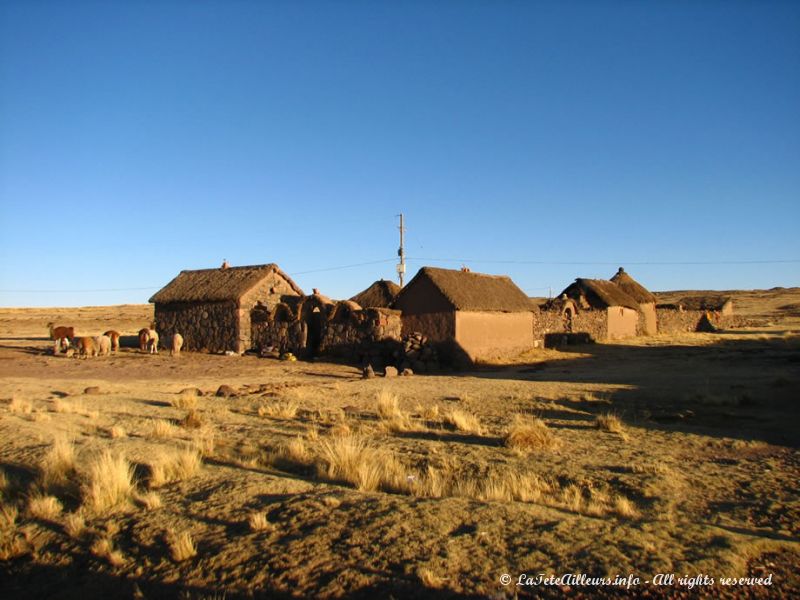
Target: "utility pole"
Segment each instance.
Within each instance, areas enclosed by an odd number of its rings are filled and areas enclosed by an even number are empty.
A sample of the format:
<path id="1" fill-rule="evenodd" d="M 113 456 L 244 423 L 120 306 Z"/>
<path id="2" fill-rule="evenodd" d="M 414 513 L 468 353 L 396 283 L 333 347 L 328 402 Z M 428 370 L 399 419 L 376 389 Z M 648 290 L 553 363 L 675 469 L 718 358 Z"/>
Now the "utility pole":
<path id="1" fill-rule="evenodd" d="M 404 282 L 404 276 L 406 268 L 405 265 L 404 238 L 405 229 L 404 224 L 404 217 L 402 213 L 399 214 L 400 222 L 399 228 L 400 234 L 400 246 L 398 252 L 398 254 L 400 261 L 397 267 L 397 271 L 399 278 L 399 284 L 402 289 Z"/>

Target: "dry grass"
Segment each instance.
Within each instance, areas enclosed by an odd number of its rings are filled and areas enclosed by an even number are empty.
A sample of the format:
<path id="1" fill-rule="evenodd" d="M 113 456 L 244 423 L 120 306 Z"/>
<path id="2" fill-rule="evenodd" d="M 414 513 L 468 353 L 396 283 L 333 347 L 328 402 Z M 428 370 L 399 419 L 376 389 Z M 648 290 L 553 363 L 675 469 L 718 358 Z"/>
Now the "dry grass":
<path id="1" fill-rule="evenodd" d="M 15 505 L 7 504 L 2 504 L 0 507 L 0 530 L 13 529 L 16 523 L 18 515 L 18 510 Z"/>
<path id="2" fill-rule="evenodd" d="M 197 550 L 191 535 L 187 532 L 177 533 L 171 530 L 164 536 L 170 552 L 170 555 L 175 562 L 182 562 L 197 555 Z"/>
<path id="3" fill-rule="evenodd" d="M 16 414 L 30 415 L 32 413 L 33 409 L 32 403 L 14 396 L 9 402 L 8 407 L 11 413 Z"/>
<path id="4" fill-rule="evenodd" d="M 216 446 L 215 436 L 213 431 L 209 430 L 202 430 L 194 433 L 191 443 L 191 447 L 199 453 L 201 457 L 206 457 L 213 456 Z"/>
<path id="5" fill-rule="evenodd" d="M 49 489 L 66 485 L 74 478 L 76 471 L 76 461 L 75 448 L 73 444 L 64 438 L 57 438 L 40 463 L 40 477 L 42 485 L 45 489 Z"/>
<path id="6" fill-rule="evenodd" d="M 197 409 L 198 403 L 198 398 L 196 394 L 193 390 L 183 390 L 179 395 L 179 396 L 171 401 L 172 406 L 180 409 L 189 410 L 193 410 Z"/>
<path id="7" fill-rule="evenodd" d="M 528 452 L 554 449 L 559 445 L 558 440 L 553 433 L 542 420 L 535 418 L 525 418 L 517 416 L 509 429 L 505 439 L 505 445 L 510 448 L 519 452 Z"/>
<path id="8" fill-rule="evenodd" d="M 268 403 L 263 405 L 258 408 L 258 415 L 262 417 L 267 416 L 275 418 L 291 419 L 295 417 L 299 408 L 298 402 L 292 399 L 285 400 Z"/>
<path id="9" fill-rule="evenodd" d="M 90 509 L 98 512 L 113 508 L 126 503 L 130 500 L 134 491 L 133 478 L 133 469 L 123 454 L 112 454 L 108 449 L 88 459 L 87 473 L 83 488 L 83 499 Z"/>
<path id="10" fill-rule="evenodd" d="M 150 435 L 155 438 L 162 439 L 170 439 L 175 437 L 178 433 L 178 429 L 170 422 L 163 419 L 157 419 L 153 421 Z"/>
<path id="11" fill-rule="evenodd" d="M 194 448 L 184 448 L 179 450 L 162 450 L 150 464 L 151 472 L 149 484 L 150 488 L 158 488 L 170 482 L 186 479 L 198 473 L 202 466 L 202 459 L 200 453 Z"/>
<path id="12" fill-rule="evenodd" d="M 78 511 L 79 512 L 68 513 L 64 519 L 64 531 L 72 538 L 77 539 L 81 537 L 86 530 L 86 525 L 84 516 L 82 512 Z"/>
<path id="13" fill-rule="evenodd" d="M 63 512 L 63 507 L 60 501 L 56 497 L 49 495 L 35 495 L 29 499 L 27 511 L 28 515 L 33 518 L 49 521 L 54 521 Z"/>
<path id="14" fill-rule="evenodd" d="M 264 531 L 270 529 L 272 527 L 267 518 L 265 513 L 261 512 L 254 512 L 249 515 L 247 523 L 251 531 Z"/>
<path id="15" fill-rule="evenodd" d="M 596 416 L 595 425 L 599 430 L 617 434 L 626 439 L 627 439 L 625 428 L 621 419 L 617 415 L 610 413 L 607 413 Z"/>
<path id="16" fill-rule="evenodd" d="M 478 435 L 482 435 L 482 427 L 479 418 L 474 414 L 458 409 L 449 409 L 443 416 L 444 422 L 452 426 L 457 430 Z"/>
<path id="17" fill-rule="evenodd" d="M 620 495 L 614 497 L 613 508 L 614 512 L 618 515 L 625 518 L 637 518 L 639 514 L 634 504 L 628 499 Z"/>
<path id="18" fill-rule="evenodd" d="M 155 510 L 162 507 L 163 503 L 161 498 L 155 491 L 149 491 L 147 492 L 136 494 L 136 502 L 148 510 Z"/>
<path id="19" fill-rule="evenodd" d="M 113 439 L 119 439 L 127 437 L 127 433 L 123 427 L 115 425 L 108 429 L 108 435 Z"/>
<path id="20" fill-rule="evenodd" d="M 439 589 L 443 587 L 445 580 L 435 574 L 430 568 L 424 567 L 420 567 L 417 571 L 417 575 L 424 586 L 430 589 Z"/>
<path id="21" fill-rule="evenodd" d="M 113 542 L 110 537 L 99 537 L 91 546 L 90 550 L 93 555 L 99 558 L 107 560 L 112 566 L 119 567 L 123 566 L 126 562 L 124 555 L 119 551 L 114 548 Z"/>
<path id="22" fill-rule="evenodd" d="M 320 444 L 321 463 L 318 464 L 318 472 L 321 477 L 350 484 L 360 491 L 409 491 L 406 471 L 392 455 L 371 446 L 362 438 L 355 436 L 344 436 L 322 440 Z"/>
<path id="23" fill-rule="evenodd" d="M 179 422 L 181 426 L 187 429 L 198 429 L 202 427 L 205 423 L 203 419 L 201 414 L 195 409 L 190 409 L 187 413 L 185 417 Z"/>
<path id="24" fill-rule="evenodd" d="M 407 431 L 412 428 L 410 416 L 399 408 L 399 400 L 397 396 L 385 390 L 381 390 L 377 396 L 377 413 L 379 417 L 381 426 L 389 431 Z"/>

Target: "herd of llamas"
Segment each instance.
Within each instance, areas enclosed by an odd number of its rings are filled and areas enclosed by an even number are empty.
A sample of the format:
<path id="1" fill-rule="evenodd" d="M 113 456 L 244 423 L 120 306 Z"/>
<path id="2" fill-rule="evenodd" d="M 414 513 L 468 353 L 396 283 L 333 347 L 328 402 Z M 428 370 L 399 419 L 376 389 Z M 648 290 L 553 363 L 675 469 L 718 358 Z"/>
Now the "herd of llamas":
<path id="1" fill-rule="evenodd" d="M 76 336 L 73 326 L 56 326 L 51 321 L 48 325 L 50 337 L 54 342 L 53 354 L 64 354 L 69 357 L 107 356 L 119 350 L 121 334 L 115 330 L 109 330 L 98 336 Z M 159 336 L 153 325 L 147 328 L 142 328 L 138 333 L 139 349 L 143 352 L 158 354 Z M 172 337 L 172 342 L 170 348 L 170 354 L 174 356 L 179 355 L 185 340 L 180 333 L 175 333 Z"/>

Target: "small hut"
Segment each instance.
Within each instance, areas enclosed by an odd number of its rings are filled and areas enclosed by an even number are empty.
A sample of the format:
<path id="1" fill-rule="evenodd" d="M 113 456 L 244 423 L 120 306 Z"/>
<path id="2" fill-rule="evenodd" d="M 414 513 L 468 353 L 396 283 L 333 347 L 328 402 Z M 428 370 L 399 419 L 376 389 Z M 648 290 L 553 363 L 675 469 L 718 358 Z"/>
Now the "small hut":
<path id="1" fill-rule="evenodd" d="M 364 308 L 389 308 L 401 290 L 400 286 L 393 282 L 381 279 L 375 282 L 366 289 L 349 299 Z"/>
<path id="2" fill-rule="evenodd" d="M 562 292 L 561 297 L 565 297 L 574 301 L 577 312 L 572 318 L 571 326 L 575 332 L 586 332 L 595 340 L 631 337 L 636 336 L 639 317 L 639 303 L 613 282 L 605 280 L 579 278 Z"/>
<path id="3" fill-rule="evenodd" d="M 635 280 L 621 267 L 618 271 L 610 280 L 637 302 L 639 313 L 639 333 L 645 335 L 655 335 L 657 331 L 656 306 L 656 297 L 642 285 Z"/>
<path id="4" fill-rule="evenodd" d="M 508 277 L 429 267 L 423 267 L 402 290 L 395 300 L 394 308 L 402 311 L 403 335 L 419 332 L 441 347 L 440 355 L 459 363 L 494 357 L 513 355 L 532 348 L 533 310 L 529 298 Z"/>
<path id="5" fill-rule="evenodd" d="M 707 294 L 702 296 L 690 296 L 682 298 L 676 303 L 684 310 L 691 311 L 700 311 L 716 313 L 722 316 L 733 316 L 733 298 L 722 295 Z"/>
<path id="6" fill-rule="evenodd" d="M 276 264 L 230 267 L 225 262 L 221 268 L 183 271 L 148 301 L 155 304 L 155 318 L 157 330 L 162 339 L 168 339 L 176 332 L 183 334 L 186 349 L 212 352 L 233 351 L 241 353 L 252 348 L 252 324 L 271 312 L 281 303 L 285 304 L 303 295 L 303 291 Z"/>

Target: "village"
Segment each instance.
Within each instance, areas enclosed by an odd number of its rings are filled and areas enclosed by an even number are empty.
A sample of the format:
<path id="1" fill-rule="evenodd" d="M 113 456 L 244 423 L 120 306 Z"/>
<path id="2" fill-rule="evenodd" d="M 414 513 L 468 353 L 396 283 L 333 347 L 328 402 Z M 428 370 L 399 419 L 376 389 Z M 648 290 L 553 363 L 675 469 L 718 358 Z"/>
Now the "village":
<path id="1" fill-rule="evenodd" d="M 535 348 L 551 348 L 644 336 L 724 329 L 743 323 L 734 316 L 732 299 L 720 296 L 686 298 L 671 304 L 658 304 L 656 297 L 621 268 L 608 280 L 578 278 L 559 295 L 549 300 L 529 298 L 509 277 L 425 266 L 402 288 L 391 281 L 379 280 L 348 300 L 334 301 L 315 289 L 309 296 L 277 265 L 230 266 L 226 261 L 220 268 L 183 271 L 149 299 L 154 306 L 155 332 L 169 349 L 177 333 L 185 350 L 242 354 L 252 351 L 262 356 L 343 359 L 383 372 L 387 366 L 407 375 L 436 371 L 442 366 L 464 369 L 483 361 L 510 358 Z"/>

